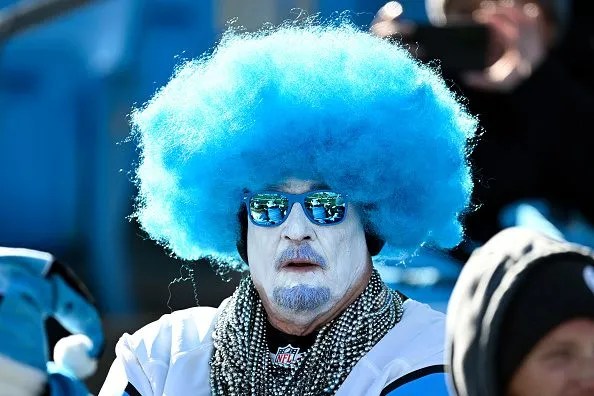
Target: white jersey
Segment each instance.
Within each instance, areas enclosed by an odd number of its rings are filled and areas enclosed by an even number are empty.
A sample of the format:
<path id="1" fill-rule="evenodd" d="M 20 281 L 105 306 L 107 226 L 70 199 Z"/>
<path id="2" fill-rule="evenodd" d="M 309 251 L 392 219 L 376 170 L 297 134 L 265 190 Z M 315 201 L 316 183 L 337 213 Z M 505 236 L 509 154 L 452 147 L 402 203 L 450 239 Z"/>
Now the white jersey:
<path id="1" fill-rule="evenodd" d="M 218 312 L 216 308 L 196 307 L 168 314 L 142 328 L 132 335 L 124 334 L 116 345 L 116 357 L 99 396 L 126 395 L 180 395 L 211 396 L 209 378 L 210 372 L 209 361 L 213 352 L 212 333 Z M 401 321 L 382 338 L 354 367 L 337 392 L 336 396 L 368 395 L 373 396 L 385 395 L 388 388 L 398 380 L 431 367 L 443 367 L 444 325 L 444 315 L 419 302 L 409 299 L 404 302 L 404 312 Z M 240 360 L 246 356 L 237 356 Z"/>

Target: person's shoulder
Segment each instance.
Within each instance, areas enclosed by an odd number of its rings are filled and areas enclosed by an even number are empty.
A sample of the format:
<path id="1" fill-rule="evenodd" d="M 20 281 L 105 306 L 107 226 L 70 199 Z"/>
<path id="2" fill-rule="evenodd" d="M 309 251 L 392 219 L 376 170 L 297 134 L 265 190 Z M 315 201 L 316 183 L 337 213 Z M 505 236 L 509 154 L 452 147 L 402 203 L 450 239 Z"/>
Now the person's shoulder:
<path id="1" fill-rule="evenodd" d="M 154 339 L 165 336 L 170 337 L 174 337 L 182 333 L 186 333 L 190 330 L 194 332 L 195 336 L 202 340 L 207 333 L 216 315 L 217 309 L 212 307 L 194 307 L 176 311 L 163 315 L 157 320 L 146 325 L 134 333 L 132 337 L 144 339 Z"/>
<path id="2" fill-rule="evenodd" d="M 408 298 L 404 303 L 404 312 L 401 320 L 384 338 L 383 348 L 386 353 L 384 371 L 392 379 L 387 381 L 381 395 L 414 395 L 418 394 L 447 395 L 445 376 L 444 344 L 445 328 L 445 314 L 433 309 L 428 305 Z"/>
<path id="3" fill-rule="evenodd" d="M 126 388 L 125 394 L 180 394 L 180 387 L 190 386 L 186 382 L 176 380 L 191 370 L 194 376 L 192 381 L 193 390 L 204 389 L 204 384 L 208 384 L 208 366 L 213 347 L 212 334 L 219 310 L 209 307 L 195 307 L 163 315 L 157 320 L 148 324 L 131 334 L 125 333 L 115 346 L 116 358 L 100 394 L 121 394 Z"/>
<path id="4" fill-rule="evenodd" d="M 398 325 L 414 328 L 418 329 L 419 325 L 423 329 L 430 332 L 439 331 L 443 331 L 445 324 L 445 314 L 432 308 L 429 305 L 409 298 L 405 300 L 403 305 L 404 309 L 402 320 Z"/>
<path id="5" fill-rule="evenodd" d="M 401 319 L 355 366 L 341 387 L 341 395 L 359 394 L 392 395 L 411 395 L 415 394 L 448 395 L 445 391 L 444 343 L 445 321 L 445 315 L 427 305 L 408 298 L 404 303 L 404 311 Z"/>
<path id="6" fill-rule="evenodd" d="M 116 347 L 116 353 L 121 354 L 132 353 L 138 360 L 154 360 L 166 362 L 176 354 L 188 352 L 199 348 L 210 347 L 212 343 L 211 334 L 215 319 L 217 315 L 217 308 L 209 307 L 193 307 L 163 315 L 159 319 L 144 326 L 132 334 L 124 334 L 120 339 Z"/>
<path id="7" fill-rule="evenodd" d="M 390 367 L 398 367 L 401 374 L 434 365 L 442 365 L 444 361 L 445 314 L 433 309 L 428 305 L 408 298 L 404 303 L 404 311 L 401 319 L 380 341 L 370 352 L 368 356 L 380 370 Z"/>
<path id="8" fill-rule="evenodd" d="M 412 299 L 406 299 L 403 305 L 404 310 L 401 320 L 390 330 L 386 336 L 392 342 L 398 344 L 400 350 L 411 348 L 420 352 L 420 346 L 425 344 L 428 348 L 426 353 L 442 352 L 445 332 L 445 314 L 432 308 L 428 305 Z"/>

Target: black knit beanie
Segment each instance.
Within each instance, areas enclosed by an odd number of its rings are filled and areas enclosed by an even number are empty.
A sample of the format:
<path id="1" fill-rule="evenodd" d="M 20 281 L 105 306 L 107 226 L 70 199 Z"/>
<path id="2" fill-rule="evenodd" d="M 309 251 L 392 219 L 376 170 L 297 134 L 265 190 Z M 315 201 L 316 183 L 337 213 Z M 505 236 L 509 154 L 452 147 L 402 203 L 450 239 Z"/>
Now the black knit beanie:
<path id="1" fill-rule="evenodd" d="M 573 252 L 564 252 L 540 258 L 527 268 L 511 297 L 508 307 L 503 317 L 498 339 L 497 360 L 500 394 L 504 394 L 514 373 L 538 341 L 559 325 L 569 320 L 579 318 L 594 318 L 594 261 L 592 257 Z"/>

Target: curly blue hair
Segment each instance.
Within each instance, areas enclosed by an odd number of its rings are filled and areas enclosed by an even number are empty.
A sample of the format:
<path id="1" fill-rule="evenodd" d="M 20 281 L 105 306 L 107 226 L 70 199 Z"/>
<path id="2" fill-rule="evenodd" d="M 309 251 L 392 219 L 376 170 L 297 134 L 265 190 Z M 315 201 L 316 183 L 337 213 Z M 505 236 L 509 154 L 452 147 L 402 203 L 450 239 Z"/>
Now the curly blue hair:
<path id="1" fill-rule="evenodd" d="M 133 111 L 131 119 L 140 149 L 140 161 L 135 175 L 139 192 L 135 216 L 148 234 L 182 259 L 195 259 L 207 256 L 231 264 L 240 262 L 236 249 L 239 230 L 236 214 L 245 189 L 257 190 L 291 177 L 321 181 L 349 195 L 349 199 L 363 208 L 365 218 L 373 232 L 392 247 L 412 252 L 426 241 L 445 248 L 459 244 L 463 234 L 460 217 L 468 208 L 472 185 L 471 171 L 468 161 L 469 147 L 477 126 L 476 120 L 448 88 L 435 70 L 414 60 L 405 49 L 364 32 L 346 21 L 336 24 L 288 24 L 254 33 L 227 32 L 212 54 L 187 62 L 179 67 L 170 81 L 142 107 Z"/>

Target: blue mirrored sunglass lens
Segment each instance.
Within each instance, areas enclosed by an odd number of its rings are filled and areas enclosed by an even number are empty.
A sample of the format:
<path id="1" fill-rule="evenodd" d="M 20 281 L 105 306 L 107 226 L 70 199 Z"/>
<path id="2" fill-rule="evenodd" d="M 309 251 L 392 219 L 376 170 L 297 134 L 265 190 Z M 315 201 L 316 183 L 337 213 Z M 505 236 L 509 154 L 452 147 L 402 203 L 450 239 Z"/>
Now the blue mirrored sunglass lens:
<path id="1" fill-rule="evenodd" d="M 249 214 L 252 221 L 256 224 L 264 226 L 269 225 L 275 225 L 281 223 L 286 217 L 288 209 L 288 198 L 281 194 L 267 193 L 260 193 L 254 195 L 249 202 Z"/>
<path id="2" fill-rule="evenodd" d="M 309 213 L 311 218 L 316 222 L 322 224 L 331 224 L 339 222 L 344 218 L 346 206 L 346 203 L 343 196 L 338 193 L 327 191 L 322 191 L 313 193 L 305 197 L 305 208 Z"/>

